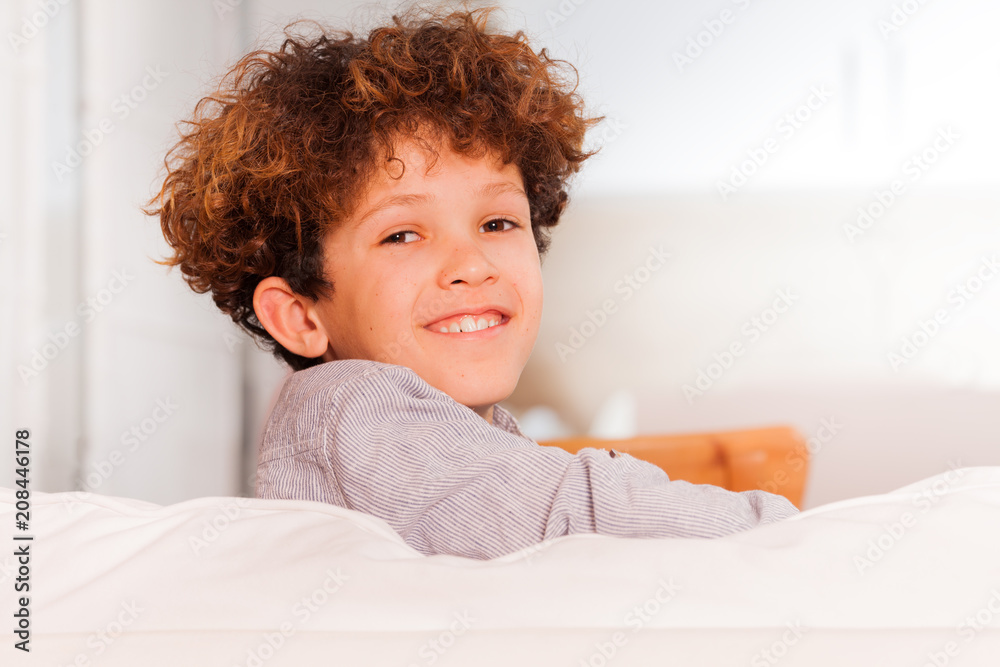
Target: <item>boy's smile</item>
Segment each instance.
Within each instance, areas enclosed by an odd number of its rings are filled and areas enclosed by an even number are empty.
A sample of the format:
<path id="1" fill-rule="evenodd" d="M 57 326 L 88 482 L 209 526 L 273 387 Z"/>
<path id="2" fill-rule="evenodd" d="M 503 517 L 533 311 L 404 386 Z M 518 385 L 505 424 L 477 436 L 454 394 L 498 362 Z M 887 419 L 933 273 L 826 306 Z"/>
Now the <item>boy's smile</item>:
<path id="1" fill-rule="evenodd" d="M 492 422 L 492 406 L 512 393 L 536 340 L 541 316 L 543 293 L 539 257 L 531 227 L 529 204 L 520 172 L 516 165 L 500 165 L 490 153 L 480 160 L 462 156 L 437 143 L 438 159 L 407 138 L 396 145 L 398 160 L 387 161 L 353 216 L 329 234 L 324 243 L 324 272 L 334 286 L 332 298 L 316 301 L 316 313 L 330 343 L 322 359 L 368 359 L 410 367 L 424 380 Z"/>

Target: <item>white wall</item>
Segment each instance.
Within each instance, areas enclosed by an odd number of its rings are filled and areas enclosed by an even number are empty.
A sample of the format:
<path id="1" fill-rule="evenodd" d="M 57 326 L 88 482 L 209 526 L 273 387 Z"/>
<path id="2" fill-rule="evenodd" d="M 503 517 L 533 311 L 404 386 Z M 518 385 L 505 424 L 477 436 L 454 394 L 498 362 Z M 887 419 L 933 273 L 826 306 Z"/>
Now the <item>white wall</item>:
<path id="1" fill-rule="evenodd" d="M 49 167 L 49 157 L 75 134 L 76 73 L 73 67 L 77 44 L 74 26 L 77 16 L 74 6 L 64 8 L 43 30 L 23 29 L 22 24 L 36 7 L 27 2 L 8 2 L 0 8 L 3 42 L 0 60 L 0 121 L 6 129 L 0 166 L 0 198 L 3 213 L 0 219 L 0 353 L 4 371 L 0 388 L 0 428 L 12 447 L 15 429 L 30 429 L 33 443 L 31 478 L 35 488 L 67 488 L 82 444 L 82 404 L 77 400 L 81 380 L 82 347 L 78 338 L 72 340 L 63 332 L 80 297 L 76 282 L 81 261 L 79 249 L 78 178 L 72 175 L 59 181 Z M 14 482 L 13 455 L 0 458 L 0 473 L 8 486 Z M 44 372 L 19 374 L 16 367 L 29 362 L 37 354 Z M 64 345 L 60 348 L 49 342 L 50 334 Z M 51 359 L 41 357 L 42 349 Z"/>
<path id="2" fill-rule="evenodd" d="M 897 174 L 902 162 L 913 152 L 924 148 L 942 124 L 952 124 L 964 138 L 920 183 L 965 186 L 995 185 L 1000 179 L 1000 166 L 995 158 L 1000 129 L 994 121 L 1000 104 L 996 80 L 1000 51 L 992 30 L 1000 17 L 1000 4 L 986 0 L 923 3 L 897 30 L 880 25 L 893 17 L 893 7 L 914 4 L 898 0 L 848 0 L 834 3 L 787 0 L 729 0 L 607 3 L 590 0 L 512 3 L 529 33 L 542 39 L 554 56 L 568 59 L 581 70 L 581 91 L 592 106 L 619 122 L 620 131 L 609 125 L 607 154 L 587 166 L 580 192 L 716 191 L 715 185 L 768 137 L 778 138 L 780 148 L 742 191 L 882 186 Z M 808 99 L 813 86 L 823 86 L 831 95 L 789 139 L 774 126 Z M 708 44 L 688 63 L 675 60 L 689 48 L 689 39 Z M 716 38 L 706 29 L 725 11 L 731 20 Z"/>
<path id="3" fill-rule="evenodd" d="M 207 81 L 245 48 L 239 22 L 222 21 L 210 2 L 189 1 L 167 3 L 90 2 L 58 4 L 50 17 L 37 2 L 5 4 L 5 35 L 23 35 L 23 44 L 4 53 L 4 73 L 16 94 L 5 97 L 5 118 L 15 142 L 3 161 L 12 242 L 2 245 L 12 262 L 4 262 L 4 434 L 23 427 L 32 429 L 37 453 L 32 463 L 34 489 L 44 491 L 80 489 L 170 503 L 194 496 L 236 494 L 243 488 L 245 346 L 233 337 L 232 324 L 215 310 L 208 297 L 196 297 L 178 274 L 153 263 L 167 251 L 157 222 L 139 209 L 157 188 L 165 149 L 175 140 L 174 124 L 189 113 Z M 0 466 L 13 479 L 6 456 Z"/>
<path id="4" fill-rule="evenodd" d="M 976 283 L 985 256 L 1000 264 L 1000 192 L 991 197 L 921 193 L 899 203 L 892 216 L 853 244 L 846 240 L 840 221 L 865 191 L 748 195 L 724 205 L 709 195 L 580 195 L 560 223 L 544 266 L 546 315 L 536 346 L 510 404 L 518 411 L 541 403 L 553 407 L 578 432 L 587 432 L 602 405 L 621 391 L 634 396 L 634 433 L 683 433 L 788 424 L 813 438 L 825 417 L 839 424 L 835 438 L 817 444 L 806 502 L 813 505 L 856 495 L 884 492 L 946 469 L 951 460 L 970 465 L 996 465 L 1000 456 L 1000 354 L 994 342 L 1000 337 L 1000 276 Z M 645 274 L 651 246 L 670 254 L 664 264 Z M 780 289 L 793 300 L 783 313 L 769 313 Z M 916 349 L 903 351 L 903 340 L 916 336 Z M 628 291 L 624 276 L 632 276 L 640 290 Z M 945 311 L 941 322 L 930 322 L 938 310 Z M 967 284 L 968 300 L 956 289 Z M 922 326 L 933 332 L 925 341 Z"/>

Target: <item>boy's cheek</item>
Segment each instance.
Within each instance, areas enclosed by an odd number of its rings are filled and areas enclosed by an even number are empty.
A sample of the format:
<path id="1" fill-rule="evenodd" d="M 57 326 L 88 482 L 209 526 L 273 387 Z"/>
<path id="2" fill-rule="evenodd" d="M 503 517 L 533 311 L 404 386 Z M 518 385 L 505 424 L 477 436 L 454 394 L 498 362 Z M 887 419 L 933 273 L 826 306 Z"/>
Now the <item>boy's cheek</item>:
<path id="1" fill-rule="evenodd" d="M 397 363 L 403 352 L 411 348 L 416 342 L 411 330 L 407 329 L 399 332 L 394 340 L 389 342 L 382 350 L 379 358 L 386 363 Z"/>

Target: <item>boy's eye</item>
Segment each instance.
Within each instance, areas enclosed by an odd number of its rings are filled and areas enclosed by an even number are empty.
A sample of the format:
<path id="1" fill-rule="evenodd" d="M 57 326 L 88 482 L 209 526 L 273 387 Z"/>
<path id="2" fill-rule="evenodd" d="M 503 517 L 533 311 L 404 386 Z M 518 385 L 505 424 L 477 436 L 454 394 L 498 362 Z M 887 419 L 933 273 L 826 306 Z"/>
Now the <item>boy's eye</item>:
<path id="1" fill-rule="evenodd" d="M 408 234 L 412 235 L 416 235 L 416 233 L 411 231 L 402 231 L 393 234 L 385 238 L 381 243 L 385 245 L 398 244 L 402 244 L 405 242 L 398 240 Z"/>
<path id="2" fill-rule="evenodd" d="M 520 225 L 513 221 L 506 218 L 494 218 L 494 219 L 484 223 L 480 229 L 490 232 L 503 232 L 520 227 Z M 381 240 L 382 245 L 401 245 L 405 243 L 412 243 L 421 237 L 415 232 L 404 231 L 393 233 Z"/>
<path id="3" fill-rule="evenodd" d="M 503 223 L 509 223 L 513 228 L 517 228 L 521 225 L 511 220 L 503 218 L 497 218 L 484 223 L 483 227 L 487 227 L 493 225 L 498 225 L 501 227 L 498 229 L 495 227 L 488 231 L 503 231 L 502 227 Z"/>

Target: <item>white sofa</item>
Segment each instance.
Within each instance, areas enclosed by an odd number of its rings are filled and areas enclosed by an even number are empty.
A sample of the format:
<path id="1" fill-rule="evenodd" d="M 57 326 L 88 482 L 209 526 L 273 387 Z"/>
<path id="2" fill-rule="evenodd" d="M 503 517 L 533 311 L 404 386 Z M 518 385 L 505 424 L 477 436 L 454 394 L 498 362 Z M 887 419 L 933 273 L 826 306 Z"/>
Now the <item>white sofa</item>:
<path id="1" fill-rule="evenodd" d="M 13 590 L 19 565 L 10 554 L 2 559 L 3 664 L 67 666 L 288 665 L 498 666 L 521 665 L 625 666 L 630 665 L 879 665 L 996 665 L 1000 649 L 1000 466 L 950 470 L 889 494 L 851 499 L 815 508 L 792 519 L 720 539 L 623 539 L 588 534 L 563 537 L 492 561 L 419 555 L 380 519 L 318 502 L 207 497 L 167 506 L 88 493 L 32 493 L 29 531 L 15 531 L 15 489 L 0 489 L 1 520 L 11 534 L 34 536 L 31 542 L 8 540 L 8 545 L 30 544 L 30 654 L 16 650 L 11 621 L 20 606 Z"/>

